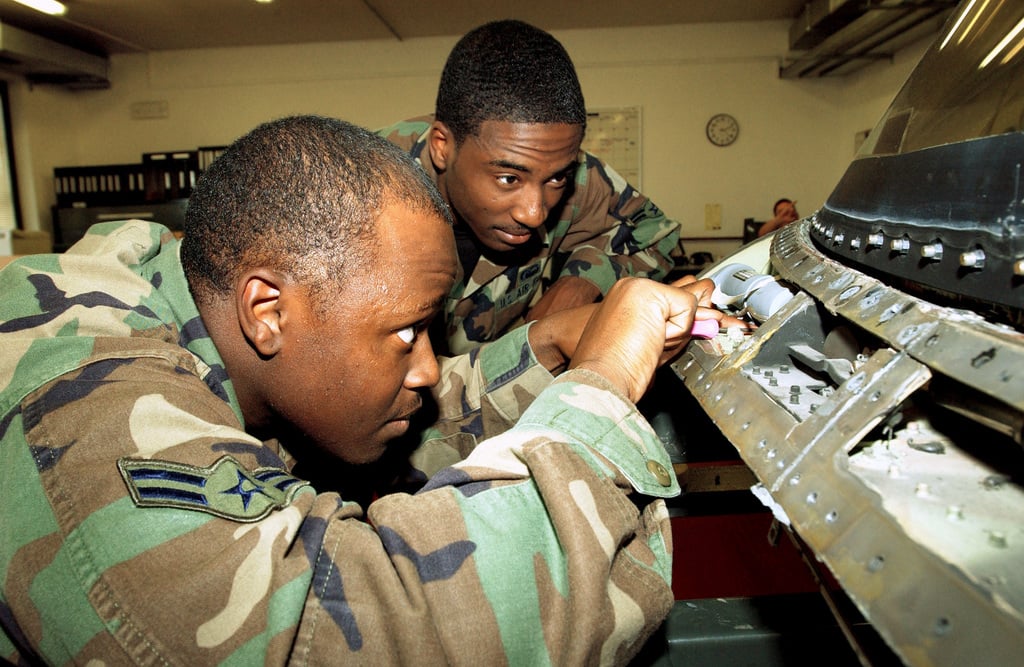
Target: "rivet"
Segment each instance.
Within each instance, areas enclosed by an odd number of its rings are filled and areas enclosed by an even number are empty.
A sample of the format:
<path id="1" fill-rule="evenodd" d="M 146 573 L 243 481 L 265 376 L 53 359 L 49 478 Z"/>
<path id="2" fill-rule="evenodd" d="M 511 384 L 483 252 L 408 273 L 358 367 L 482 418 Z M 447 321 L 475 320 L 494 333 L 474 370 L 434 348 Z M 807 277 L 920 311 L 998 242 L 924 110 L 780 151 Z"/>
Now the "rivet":
<path id="1" fill-rule="evenodd" d="M 847 288 L 839 295 L 839 301 L 846 301 L 857 293 L 861 289 L 858 285 L 854 285 Z"/>
<path id="2" fill-rule="evenodd" d="M 945 636 L 952 630 L 952 623 L 948 618 L 940 617 L 936 622 L 933 631 L 936 636 Z"/>
<path id="3" fill-rule="evenodd" d="M 988 541 L 991 545 L 998 548 L 1006 548 L 1008 544 L 1007 543 L 1006 535 L 1000 531 L 993 531 L 989 533 Z"/>
<path id="4" fill-rule="evenodd" d="M 980 249 L 976 249 L 962 253 L 961 253 L 959 261 L 960 265 L 967 268 L 971 268 L 980 269 L 984 267 L 986 258 L 984 251 Z"/>
<path id="5" fill-rule="evenodd" d="M 925 259 L 935 260 L 937 261 L 942 259 L 943 253 L 943 247 L 941 243 L 933 243 L 922 246 L 921 251 L 921 256 Z"/>

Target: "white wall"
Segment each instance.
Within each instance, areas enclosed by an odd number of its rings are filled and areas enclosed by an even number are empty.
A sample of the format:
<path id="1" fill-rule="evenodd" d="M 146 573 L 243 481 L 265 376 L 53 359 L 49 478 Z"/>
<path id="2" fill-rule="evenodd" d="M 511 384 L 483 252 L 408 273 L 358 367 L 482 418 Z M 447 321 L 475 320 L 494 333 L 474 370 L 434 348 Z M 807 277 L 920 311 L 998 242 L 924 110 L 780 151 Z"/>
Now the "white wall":
<path id="1" fill-rule="evenodd" d="M 823 202 L 853 156 L 854 134 L 873 125 L 916 63 L 926 44 L 908 49 L 894 60 L 842 78 L 781 80 L 777 70 L 786 49 L 788 21 L 556 32 L 577 65 L 588 107 L 641 106 L 643 122 L 643 191 L 671 216 L 683 221 L 683 237 L 740 236 L 744 217 L 766 218 L 778 196 L 794 197 L 802 214 L 810 213 Z M 432 110 L 437 81 L 446 56 L 457 37 L 410 40 L 163 52 L 112 57 L 111 88 L 100 91 L 76 91 L 11 82 L 11 107 L 25 224 L 28 229 L 48 229 L 53 201 L 53 167 L 139 162 L 142 153 L 227 144 L 262 121 L 294 113 L 321 113 L 375 128 Z M 741 125 L 738 142 L 727 148 L 712 147 L 703 134 L 706 121 L 715 112 L 731 112 Z M 130 110 L 133 102 L 166 101 L 170 112 L 165 119 L 132 120 Z M 704 209 L 707 203 L 722 204 L 722 230 L 705 230 Z M 737 242 L 689 241 L 687 251 L 706 249 L 721 255 Z"/>

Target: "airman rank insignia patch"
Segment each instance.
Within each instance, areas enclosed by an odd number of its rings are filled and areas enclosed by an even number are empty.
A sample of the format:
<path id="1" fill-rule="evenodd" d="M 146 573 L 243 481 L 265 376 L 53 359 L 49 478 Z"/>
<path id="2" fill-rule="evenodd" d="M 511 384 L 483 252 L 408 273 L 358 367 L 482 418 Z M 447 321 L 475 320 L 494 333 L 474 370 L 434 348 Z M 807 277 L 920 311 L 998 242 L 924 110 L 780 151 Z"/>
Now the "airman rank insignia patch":
<path id="1" fill-rule="evenodd" d="M 118 461 L 118 467 L 135 504 L 140 507 L 162 507 L 194 510 L 241 522 L 259 521 L 273 511 L 287 506 L 300 488 L 310 484 L 278 468 L 260 468 L 250 472 L 231 456 L 224 456 L 210 467 L 202 468 L 169 461 L 123 458 Z"/>

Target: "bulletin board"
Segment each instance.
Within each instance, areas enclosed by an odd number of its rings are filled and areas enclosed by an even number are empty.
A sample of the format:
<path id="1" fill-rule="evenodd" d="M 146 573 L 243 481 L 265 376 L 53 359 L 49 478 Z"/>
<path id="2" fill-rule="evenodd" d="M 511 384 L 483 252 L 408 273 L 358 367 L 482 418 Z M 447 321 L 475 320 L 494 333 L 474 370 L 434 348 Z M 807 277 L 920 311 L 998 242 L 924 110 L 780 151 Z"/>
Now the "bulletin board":
<path id="1" fill-rule="evenodd" d="M 587 112 L 587 129 L 582 146 L 584 150 L 597 156 L 611 166 L 636 189 L 642 190 L 641 167 L 641 107 L 621 107 L 617 108 L 594 109 Z"/>

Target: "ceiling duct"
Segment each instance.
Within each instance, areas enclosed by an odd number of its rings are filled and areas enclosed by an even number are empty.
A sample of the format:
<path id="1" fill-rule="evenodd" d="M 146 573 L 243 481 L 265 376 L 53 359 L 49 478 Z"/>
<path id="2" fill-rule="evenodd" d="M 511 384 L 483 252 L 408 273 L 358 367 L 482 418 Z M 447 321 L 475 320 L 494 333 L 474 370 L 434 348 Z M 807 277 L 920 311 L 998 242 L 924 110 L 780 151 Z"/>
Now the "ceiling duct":
<path id="1" fill-rule="evenodd" d="M 789 43 L 791 54 L 780 69 L 780 77 L 790 79 L 845 75 L 880 59 L 891 59 L 898 50 L 920 39 L 936 33 L 957 3 L 953 0 L 810 0 L 791 26 Z"/>
<path id="2" fill-rule="evenodd" d="M 41 37 L 29 32 L 0 23 L 0 71 L 22 74 L 29 83 L 59 85 L 77 89 L 93 89 L 110 87 L 107 58 L 87 53 Z"/>

